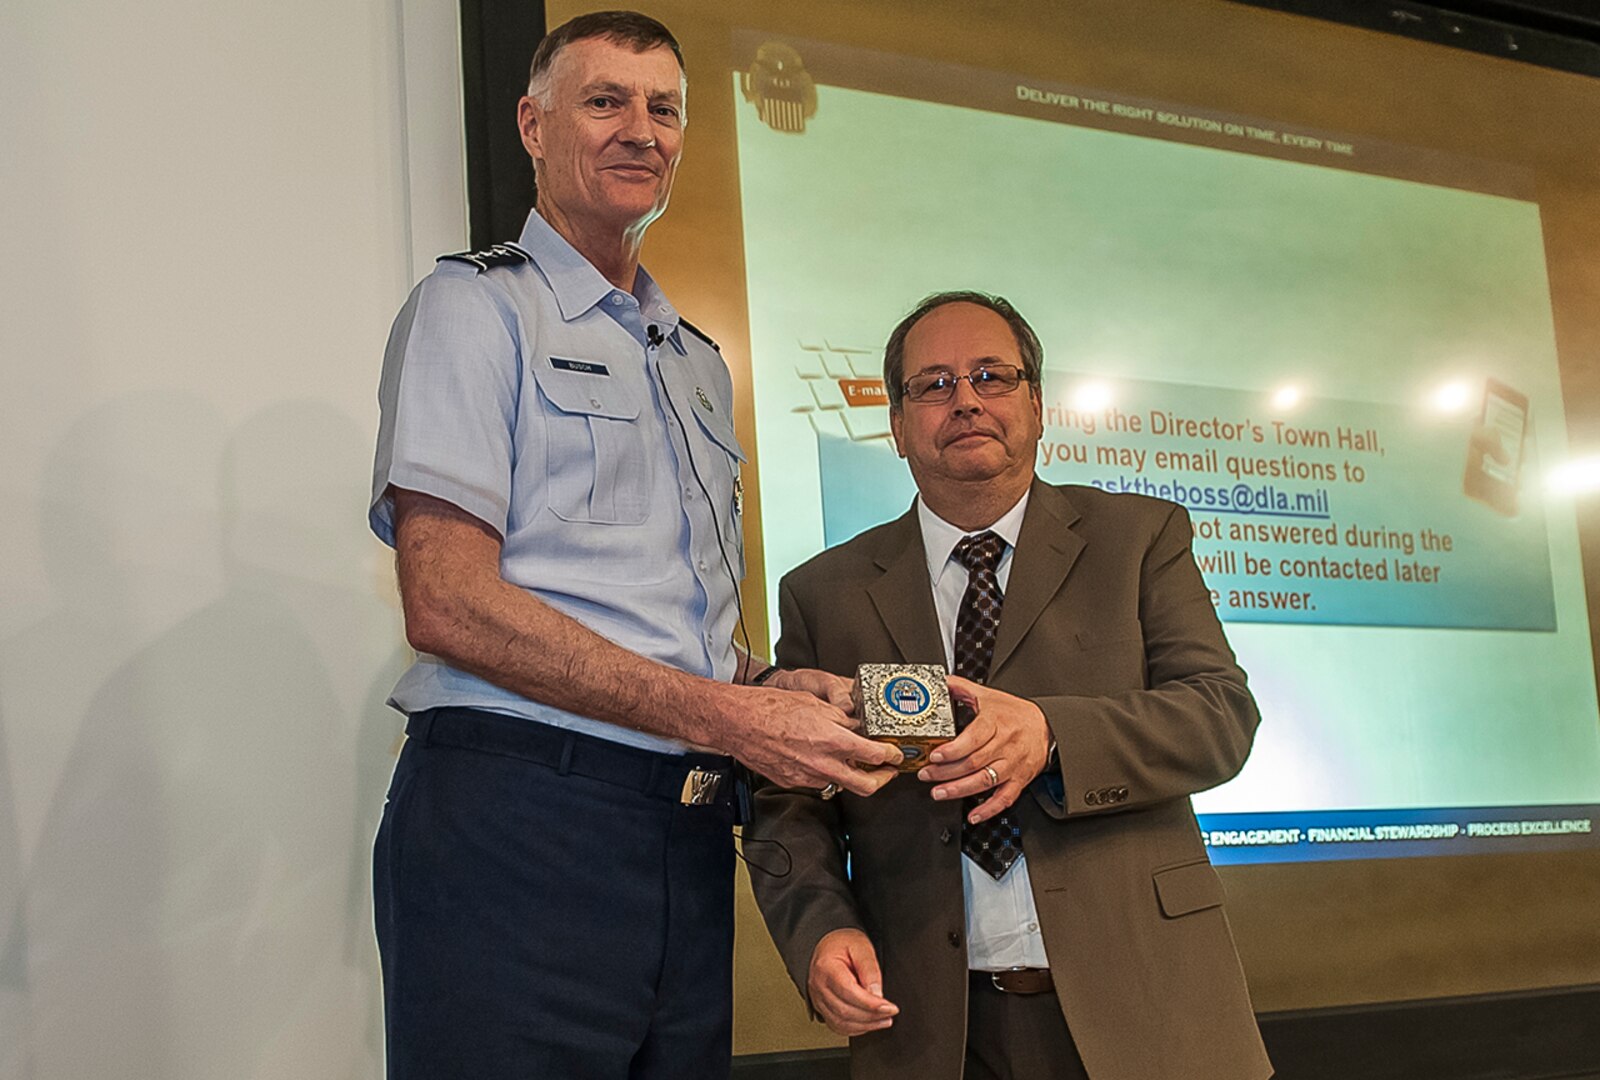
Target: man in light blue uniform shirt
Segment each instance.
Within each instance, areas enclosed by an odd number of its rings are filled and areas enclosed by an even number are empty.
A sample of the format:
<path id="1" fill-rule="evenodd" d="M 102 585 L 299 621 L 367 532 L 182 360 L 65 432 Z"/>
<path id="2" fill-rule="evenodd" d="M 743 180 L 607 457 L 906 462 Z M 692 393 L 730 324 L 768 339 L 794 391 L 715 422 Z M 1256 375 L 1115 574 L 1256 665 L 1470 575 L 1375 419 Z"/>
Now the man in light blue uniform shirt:
<path id="1" fill-rule="evenodd" d="M 519 241 L 444 259 L 402 307 L 386 349 L 370 525 L 395 550 L 407 635 L 419 655 L 391 699 L 410 718 L 375 848 L 374 883 L 391 1080 L 546 1076 L 658 1078 L 727 1076 L 730 1054 L 734 760 L 791 785 L 872 794 L 899 753 L 854 733 L 846 680 L 816 671 L 778 671 L 733 646 L 743 565 L 739 472 L 730 376 L 713 344 L 681 318 L 637 260 L 645 229 L 665 209 L 681 150 L 686 88 L 678 45 L 663 25 L 634 13 L 584 15 L 550 33 L 536 52 L 518 124 L 535 169 L 538 199 Z"/>
<path id="2" fill-rule="evenodd" d="M 687 327 L 642 268 L 631 294 L 614 287 L 537 213 L 530 215 L 518 243 L 489 254 L 489 269 L 449 257 L 410 296 L 395 326 L 381 391 L 382 417 L 370 526 L 383 541 L 394 545 L 395 489 L 429 493 L 452 503 L 502 534 L 499 575 L 620 646 L 693 674 L 726 682 L 737 672 L 735 578 L 743 575 L 738 475 L 743 456 L 733 430 L 731 382 L 719 353 Z M 652 750 L 682 753 L 691 742 L 589 718 L 536 701 L 424 653 L 396 686 L 392 703 L 408 714 L 442 706 L 469 706 L 528 718 Z"/>

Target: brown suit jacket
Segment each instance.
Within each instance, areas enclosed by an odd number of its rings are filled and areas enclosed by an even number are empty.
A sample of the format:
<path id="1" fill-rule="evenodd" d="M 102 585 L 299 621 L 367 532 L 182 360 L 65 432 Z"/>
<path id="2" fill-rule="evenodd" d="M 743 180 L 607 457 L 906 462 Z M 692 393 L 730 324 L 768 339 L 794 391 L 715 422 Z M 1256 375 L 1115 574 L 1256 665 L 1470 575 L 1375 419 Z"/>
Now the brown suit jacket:
<path id="1" fill-rule="evenodd" d="M 1017 803 L 1032 886 L 1063 1014 L 1093 1080 L 1257 1080 L 1270 1075 L 1227 920 L 1222 885 L 1207 859 L 1188 796 L 1236 775 L 1249 751 L 1259 716 L 1191 554 L 1189 516 L 1171 502 L 1034 481 L 1012 565 L 988 683 L 1039 705 L 1059 745 L 1060 775 L 1041 776 Z M 963 1066 L 967 976 L 960 844 L 961 806 L 932 801 L 929 786 L 908 773 L 869 798 L 762 787 L 747 835 L 782 841 L 794 858 L 785 877 L 752 874 L 757 899 L 791 975 L 804 995 L 812 951 L 826 933 L 845 926 L 863 929 L 874 941 L 884 973 L 884 993 L 902 1009 L 891 1029 L 852 1039 L 853 1077 L 959 1080 Z M 852 675 L 858 662 L 945 663 L 915 510 L 820 554 L 783 578 L 779 663 Z"/>

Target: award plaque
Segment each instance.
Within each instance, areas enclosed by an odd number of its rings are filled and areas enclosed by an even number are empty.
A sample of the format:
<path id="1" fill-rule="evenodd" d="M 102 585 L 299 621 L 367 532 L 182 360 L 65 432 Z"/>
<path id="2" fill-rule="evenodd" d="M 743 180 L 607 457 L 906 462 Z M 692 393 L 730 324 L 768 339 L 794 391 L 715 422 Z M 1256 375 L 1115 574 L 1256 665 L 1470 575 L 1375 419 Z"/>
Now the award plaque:
<path id="1" fill-rule="evenodd" d="M 853 691 L 856 715 L 861 719 L 863 733 L 867 738 L 897 746 L 905 757 L 899 771 L 910 772 L 922 767 L 933 748 L 956 737 L 956 725 L 944 668 L 938 665 L 892 664 L 861 664 L 858 669 Z"/>

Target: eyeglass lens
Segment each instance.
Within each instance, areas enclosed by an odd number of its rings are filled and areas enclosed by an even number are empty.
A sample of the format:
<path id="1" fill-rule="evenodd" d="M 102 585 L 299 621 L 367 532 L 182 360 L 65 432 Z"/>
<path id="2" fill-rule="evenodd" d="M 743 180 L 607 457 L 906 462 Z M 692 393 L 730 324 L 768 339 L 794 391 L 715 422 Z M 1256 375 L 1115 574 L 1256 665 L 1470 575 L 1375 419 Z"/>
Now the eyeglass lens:
<path id="1" fill-rule="evenodd" d="M 1011 392 L 1020 384 L 1022 373 L 1016 366 L 1005 365 L 993 367 L 981 367 L 964 376 L 943 372 L 915 376 L 905 383 L 905 392 L 912 400 L 937 403 L 950 399 L 958 383 L 965 380 L 979 396 L 998 396 Z"/>

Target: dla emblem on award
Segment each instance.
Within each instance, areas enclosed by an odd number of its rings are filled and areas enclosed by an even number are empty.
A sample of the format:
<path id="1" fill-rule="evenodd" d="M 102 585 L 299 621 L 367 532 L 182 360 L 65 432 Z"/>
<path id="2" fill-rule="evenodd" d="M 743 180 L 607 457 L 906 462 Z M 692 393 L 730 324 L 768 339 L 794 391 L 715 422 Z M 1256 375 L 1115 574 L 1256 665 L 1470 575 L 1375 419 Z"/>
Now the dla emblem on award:
<path id="1" fill-rule="evenodd" d="M 921 768 L 933 748 L 956 737 L 955 718 L 943 667 L 938 665 L 894 664 L 861 664 L 858 669 L 853 691 L 856 714 L 861 720 L 863 733 L 867 738 L 897 746 L 905 757 L 899 770 L 909 772 Z"/>

